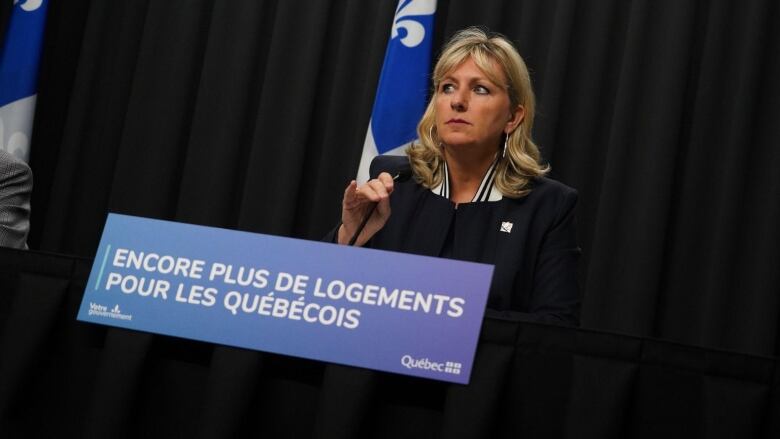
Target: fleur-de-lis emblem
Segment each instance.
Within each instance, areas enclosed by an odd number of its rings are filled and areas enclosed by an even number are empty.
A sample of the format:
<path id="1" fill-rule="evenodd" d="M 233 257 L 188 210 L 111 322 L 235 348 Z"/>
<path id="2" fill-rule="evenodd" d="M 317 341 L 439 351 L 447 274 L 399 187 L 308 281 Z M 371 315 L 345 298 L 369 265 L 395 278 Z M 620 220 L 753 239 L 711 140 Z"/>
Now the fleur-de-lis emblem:
<path id="1" fill-rule="evenodd" d="M 22 3 L 20 7 L 25 11 L 30 12 L 35 10 L 39 8 L 42 4 L 43 0 L 27 0 L 23 3 Z M 14 6 L 19 3 L 20 0 L 14 0 Z"/>
<path id="2" fill-rule="evenodd" d="M 407 0 L 400 2 L 395 14 L 391 37 L 393 39 L 398 37 L 400 28 L 406 29 L 406 35 L 399 41 L 407 47 L 414 47 L 420 44 L 425 38 L 425 27 L 419 22 L 412 17 L 424 15 L 430 15 L 434 13 L 436 8 L 436 0 Z"/>

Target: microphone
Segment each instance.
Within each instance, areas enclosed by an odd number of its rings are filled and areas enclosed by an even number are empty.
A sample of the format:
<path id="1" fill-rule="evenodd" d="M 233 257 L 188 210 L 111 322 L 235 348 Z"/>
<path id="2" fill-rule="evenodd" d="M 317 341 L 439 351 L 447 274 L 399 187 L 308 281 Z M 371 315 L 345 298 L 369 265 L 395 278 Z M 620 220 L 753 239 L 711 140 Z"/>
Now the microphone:
<path id="1" fill-rule="evenodd" d="M 397 173 L 393 176 L 393 180 L 396 182 L 404 182 L 408 180 L 412 175 L 412 171 L 411 167 L 406 167 L 402 169 L 397 171 Z"/>
<path id="2" fill-rule="evenodd" d="M 351 238 L 348 245 L 353 247 L 357 239 L 376 209 L 378 203 L 374 203 L 371 209 L 361 222 L 358 228 Z M 403 182 L 407 180 L 412 176 L 412 172 L 411 168 L 404 168 L 396 172 L 396 173 L 392 178 L 394 182 Z"/>

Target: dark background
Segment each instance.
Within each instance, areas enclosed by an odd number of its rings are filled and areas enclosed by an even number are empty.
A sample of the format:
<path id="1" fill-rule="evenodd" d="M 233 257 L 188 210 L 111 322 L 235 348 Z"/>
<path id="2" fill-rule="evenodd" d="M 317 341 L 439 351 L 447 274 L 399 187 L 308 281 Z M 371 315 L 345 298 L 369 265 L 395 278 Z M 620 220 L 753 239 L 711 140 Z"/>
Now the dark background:
<path id="1" fill-rule="evenodd" d="M 582 248 L 583 326 L 765 355 L 778 355 L 780 312 L 780 158 L 779 147 L 780 7 L 775 1 L 613 0 L 587 1 L 559 0 L 439 0 L 434 48 L 459 28 L 480 23 L 511 37 L 529 64 L 540 105 L 534 134 L 557 179 L 580 190 L 579 227 Z M 356 171 L 397 0 L 248 1 L 129 1 L 72 0 L 50 3 L 31 156 L 35 180 L 30 248 L 93 257 L 107 211 L 317 240 L 338 220 L 342 190 Z M 12 2 L 6 0 L 0 10 L 3 23 Z"/>

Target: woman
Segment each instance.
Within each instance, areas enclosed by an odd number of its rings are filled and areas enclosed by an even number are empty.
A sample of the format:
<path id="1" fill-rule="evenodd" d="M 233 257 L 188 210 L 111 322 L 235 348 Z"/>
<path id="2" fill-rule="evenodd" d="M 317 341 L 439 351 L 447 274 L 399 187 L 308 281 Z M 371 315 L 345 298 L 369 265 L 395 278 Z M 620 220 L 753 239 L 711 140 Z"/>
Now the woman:
<path id="1" fill-rule="evenodd" d="M 375 248 L 494 264 L 495 270 L 488 302 L 488 315 L 516 316 L 537 321 L 577 325 L 580 302 L 576 278 L 577 262 L 580 252 L 576 242 L 574 214 L 576 191 L 544 177 L 550 168 L 541 164 L 539 151 L 531 138 L 535 102 L 527 67 L 511 43 L 504 36 L 488 34 L 479 28 L 468 28 L 457 33 L 446 45 L 433 71 L 434 93 L 418 126 L 419 142 L 406 149 L 408 157 L 377 157 L 371 164 L 371 175 L 376 177 L 359 187 L 353 180 L 345 190 L 341 224 L 334 238 L 346 245 L 356 232 L 365 216 L 372 215 L 354 243 Z M 405 182 L 393 181 L 393 176 L 411 169 L 413 180 Z"/>

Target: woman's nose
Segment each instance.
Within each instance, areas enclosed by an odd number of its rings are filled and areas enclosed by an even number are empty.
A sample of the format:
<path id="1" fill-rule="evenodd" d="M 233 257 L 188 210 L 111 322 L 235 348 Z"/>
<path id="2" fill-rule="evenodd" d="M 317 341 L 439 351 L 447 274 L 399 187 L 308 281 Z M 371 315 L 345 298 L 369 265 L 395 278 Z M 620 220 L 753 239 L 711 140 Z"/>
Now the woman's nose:
<path id="1" fill-rule="evenodd" d="M 451 108 L 456 111 L 466 111 L 468 104 L 468 99 L 466 95 L 465 95 L 463 91 L 459 90 L 451 95 Z"/>

